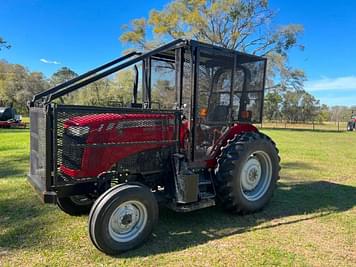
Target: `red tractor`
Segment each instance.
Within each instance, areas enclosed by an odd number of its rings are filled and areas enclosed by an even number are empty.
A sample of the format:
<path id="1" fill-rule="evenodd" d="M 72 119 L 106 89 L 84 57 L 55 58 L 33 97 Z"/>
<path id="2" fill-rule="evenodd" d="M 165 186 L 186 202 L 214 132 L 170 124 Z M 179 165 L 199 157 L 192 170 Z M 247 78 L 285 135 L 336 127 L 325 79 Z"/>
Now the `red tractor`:
<path id="1" fill-rule="evenodd" d="M 266 67 L 267 59 L 191 40 L 176 40 L 146 53 L 133 52 L 42 93 L 35 95 L 30 103 L 31 145 L 29 181 L 40 194 L 44 203 L 56 203 L 65 212 L 72 215 L 89 213 L 89 233 L 92 241 L 98 249 L 108 254 L 115 254 L 137 247 L 149 236 L 158 218 L 158 203 L 178 212 L 188 212 L 220 204 L 223 209 L 235 213 L 249 213 L 259 211 L 269 202 L 276 186 L 280 171 L 278 151 L 273 141 L 252 125 L 261 122 L 262 116 Z M 58 104 L 55 100 L 98 80 L 130 66 L 135 68 L 135 80 L 132 91 L 132 102 L 125 107 L 84 106 Z M 159 75 L 160 71 L 166 82 L 156 87 Z M 138 88 L 138 80 L 142 81 L 141 92 Z"/>
<path id="2" fill-rule="evenodd" d="M 26 123 L 22 122 L 22 116 L 17 114 L 15 109 L 11 105 L 7 107 L 0 107 L 0 128 L 26 128 Z"/>
<path id="3" fill-rule="evenodd" d="M 354 111 L 355 110 L 352 110 L 352 114 L 350 119 L 347 124 L 347 131 L 352 131 L 356 130 L 356 115 Z"/>

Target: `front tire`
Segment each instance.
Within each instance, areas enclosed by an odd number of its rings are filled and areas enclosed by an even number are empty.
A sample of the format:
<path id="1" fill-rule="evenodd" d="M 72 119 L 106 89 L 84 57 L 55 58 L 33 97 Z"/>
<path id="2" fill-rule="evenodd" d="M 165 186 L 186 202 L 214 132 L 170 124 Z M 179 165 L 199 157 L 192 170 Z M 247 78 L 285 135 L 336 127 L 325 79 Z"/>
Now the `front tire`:
<path id="1" fill-rule="evenodd" d="M 114 255 L 134 248 L 142 244 L 148 237 L 151 233 L 158 219 L 158 205 L 154 195 L 149 188 L 139 184 L 120 184 L 110 189 L 101 195 L 94 204 L 89 215 L 89 231 L 90 237 L 94 245 L 100 250 L 109 255 Z"/>
<path id="2" fill-rule="evenodd" d="M 216 185 L 219 199 L 224 209 L 231 212 L 238 213 L 248 213 L 255 212 L 263 208 L 271 198 L 277 182 L 279 178 L 279 172 L 280 168 L 279 163 L 280 159 L 278 155 L 278 150 L 272 140 L 267 136 L 258 132 L 248 132 L 236 136 L 223 148 L 218 160 L 218 165 L 215 171 L 216 177 Z"/>
<path id="3" fill-rule="evenodd" d="M 72 216 L 78 216 L 82 215 L 89 214 L 91 208 L 94 202 L 92 199 L 87 196 L 83 195 L 75 195 L 73 196 L 67 197 L 57 198 L 57 204 L 60 209 L 66 213 Z"/>

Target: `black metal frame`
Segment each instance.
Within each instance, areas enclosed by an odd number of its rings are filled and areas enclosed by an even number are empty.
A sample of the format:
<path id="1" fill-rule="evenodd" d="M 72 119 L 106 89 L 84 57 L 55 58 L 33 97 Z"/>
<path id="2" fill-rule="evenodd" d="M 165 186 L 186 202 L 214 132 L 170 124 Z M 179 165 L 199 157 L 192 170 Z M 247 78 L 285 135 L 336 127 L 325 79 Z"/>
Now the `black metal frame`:
<path id="1" fill-rule="evenodd" d="M 73 79 L 34 96 L 29 103 L 30 111 L 34 108 L 41 109 L 45 112 L 46 120 L 46 173 L 45 190 L 42 194 L 44 202 L 56 202 L 56 195 L 61 196 L 73 194 L 73 192 L 82 193 L 93 189 L 96 185 L 96 177 L 85 182 L 71 181 L 64 185 L 59 185 L 57 179 L 57 151 L 58 147 L 57 138 L 57 116 L 59 111 L 68 110 L 73 110 L 77 111 L 84 110 L 107 112 L 113 111 L 121 113 L 175 113 L 177 125 L 176 151 L 179 152 L 180 143 L 179 136 L 181 124 L 181 117 L 183 82 L 183 75 L 185 51 L 191 50 L 191 113 L 191 132 L 190 159 L 194 164 L 195 128 L 197 109 L 197 92 L 199 84 L 198 75 L 200 50 L 217 51 L 234 55 L 234 73 L 237 57 L 244 57 L 248 60 L 253 61 L 267 60 L 263 58 L 191 40 L 185 40 L 179 39 L 145 53 L 133 52 L 105 64 Z M 134 104 L 132 108 L 111 108 L 91 106 L 63 105 L 59 105 L 52 103 L 54 100 L 81 88 L 87 85 L 132 65 L 137 68 L 135 64 L 142 62 L 143 103 L 142 107 L 138 107 L 136 102 L 137 98 L 137 77 L 136 75 L 134 94 Z M 151 59 L 157 59 L 169 62 L 175 62 L 176 74 L 176 95 L 178 106 L 178 110 L 156 110 L 152 109 L 151 93 Z M 40 190 L 34 181 L 29 177 L 30 182 L 35 186 L 37 190 Z M 229 115 L 230 120 L 228 123 L 238 122 L 232 120 L 232 114 Z M 174 51 L 173 56 L 165 54 L 169 51 Z M 266 65 L 265 63 L 264 77 L 266 73 Z M 230 105 L 233 98 L 230 95 Z M 263 109 L 263 94 L 262 96 L 262 107 Z M 262 118 L 262 109 L 260 118 Z"/>
<path id="2" fill-rule="evenodd" d="M 219 51 L 223 53 L 227 53 L 234 54 L 235 58 L 240 57 L 248 58 L 249 61 L 266 61 L 266 59 L 261 57 L 244 53 L 221 47 L 192 40 L 178 39 L 156 49 L 154 49 L 146 53 L 132 52 L 96 68 L 87 72 L 64 83 L 56 86 L 48 90 L 35 95 L 29 103 L 30 107 L 47 105 L 56 99 L 70 93 L 87 85 L 123 69 L 136 64 L 141 61 L 145 61 L 146 64 L 142 65 L 144 71 L 142 80 L 144 84 L 143 88 L 149 89 L 151 76 L 150 73 L 151 58 L 158 58 L 161 60 L 167 60 L 172 62 L 172 58 L 160 53 L 176 49 L 181 52 L 179 57 L 177 57 L 176 64 L 181 70 L 177 69 L 177 72 L 180 72 L 181 79 L 183 79 L 183 67 L 184 47 L 190 47 L 192 51 L 197 51 L 197 49 L 205 49 L 213 51 Z M 196 63 L 199 59 L 195 57 L 199 54 L 191 58 L 194 65 L 194 58 Z M 181 96 L 181 83 L 178 89 Z M 192 88 L 196 87 L 196 82 L 193 83 Z M 265 65 L 264 77 L 266 73 L 266 63 Z M 147 100 L 150 100 L 150 95 L 147 95 Z M 151 90 L 147 90 L 149 94 Z M 179 103 L 181 106 L 181 101 Z"/>
<path id="3" fill-rule="evenodd" d="M 31 107 L 31 111 L 35 110 L 42 113 L 45 118 L 45 126 L 44 124 L 45 132 L 45 142 L 46 152 L 45 150 L 46 155 L 44 155 L 45 159 L 45 175 L 44 179 L 45 181 L 44 186 L 40 184 L 42 177 L 31 177 L 31 174 L 28 175 L 28 180 L 32 186 L 36 189 L 36 191 L 40 192 L 40 197 L 44 203 L 56 203 L 56 194 L 53 190 L 54 178 L 52 170 L 53 158 L 54 152 L 53 154 L 52 137 L 53 121 L 52 105 L 48 105 L 43 107 Z"/>

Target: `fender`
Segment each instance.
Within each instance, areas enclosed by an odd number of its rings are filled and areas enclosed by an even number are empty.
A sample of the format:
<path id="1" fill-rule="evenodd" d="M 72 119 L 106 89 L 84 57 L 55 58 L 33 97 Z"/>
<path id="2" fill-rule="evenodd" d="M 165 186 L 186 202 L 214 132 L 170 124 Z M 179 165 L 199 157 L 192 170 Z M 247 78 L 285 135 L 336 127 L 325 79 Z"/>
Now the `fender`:
<path id="1" fill-rule="evenodd" d="M 245 132 L 258 132 L 257 128 L 251 124 L 234 124 L 234 125 L 226 130 L 219 138 L 208 152 L 208 160 L 206 160 L 206 164 L 207 168 L 215 168 L 217 164 L 217 158 L 219 155 L 222 147 L 226 146 L 228 140 L 229 140 L 233 139 L 235 135 Z"/>

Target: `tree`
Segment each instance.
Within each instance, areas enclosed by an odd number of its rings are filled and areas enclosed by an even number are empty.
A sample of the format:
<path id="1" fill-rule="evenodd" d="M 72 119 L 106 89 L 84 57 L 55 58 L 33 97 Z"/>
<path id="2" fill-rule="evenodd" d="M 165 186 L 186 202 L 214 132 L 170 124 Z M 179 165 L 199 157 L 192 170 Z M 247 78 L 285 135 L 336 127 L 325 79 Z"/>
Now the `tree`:
<path id="1" fill-rule="evenodd" d="M 283 98 L 282 97 L 277 91 L 273 91 L 266 94 L 264 101 L 264 113 L 265 117 L 269 120 L 274 120 L 281 117 L 280 110 Z"/>
<path id="2" fill-rule="evenodd" d="M 35 94 L 41 91 L 48 89 L 49 85 L 46 79 L 42 73 L 38 72 L 29 72 L 26 68 L 21 65 L 17 64 L 11 64 L 4 61 L 0 61 L 0 104 L 4 106 L 13 105 L 19 112 L 23 113 L 27 112 L 26 108 L 26 104 L 29 99 Z"/>
<path id="3" fill-rule="evenodd" d="M 127 69 L 116 73 L 110 90 L 108 93 L 108 98 L 112 100 L 120 102 L 124 105 L 128 105 L 128 104 L 132 103 L 133 93 L 134 78 L 134 73 L 131 69 Z M 138 96 L 140 95 L 139 93 Z"/>
<path id="4" fill-rule="evenodd" d="M 324 104 L 322 104 L 319 110 L 319 112 L 317 118 L 318 122 L 320 123 L 326 121 L 330 121 L 331 117 L 330 110 L 328 106 Z"/>
<path id="5" fill-rule="evenodd" d="M 73 100 L 77 104 L 91 105 L 118 106 L 122 105 L 126 106 L 132 102 L 132 95 L 134 80 L 134 73 L 129 69 L 120 71 L 111 77 L 101 79 L 84 87 L 77 91 L 73 93 L 75 95 Z"/>
<path id="6" fill-rule="evenodd" d="M 293 91 L 289 90 L 283 94 L 282 114 L 285 119 L 291 122 L 303 121 L 303 122 L 316 120 L 319 113 L 319 101 L 315 99 L 316 98 L 304 90 L 297 90 Z"/>
<path id="7" fill-rule="evenodd" d="M 171 81 L 163 79 L 159 79 L 153 84 L 152 91 L 152 101 L 160 104 L 160 108 L 169 109 L 175 109 L 174 105 L 176 96 L 176 92 L 174 89 L 174 85 L 172 85 Z"/>
<path id="8" fill-rule="evenodd" d="M 74 78 L 78 76 L 79 75 L 72 70 L 67 67 L 63 67 L 58 70 L 51 76 L 50 81 L 51 85 L 54 86 L 58 85 Z"/>
<path id="9" fill-rule="evenodd" d="M 51 86 L 53 87 L 70 80 L 78 76 L 79 75 L 72 70 L 67 67 L 62 67 L 54 73 L 51 77 L 49 81 Z M 62 103 L 71 104 L 75 104 L 79 100 L 77 96 L 79 94 L 76 92 L 65 95 L 58 100 L 58 101 Z"/>
<path id="10" fill-rule="evenodd" d="M 267 0 L 173 0 L 161 10 L 151 10 L 148 19 L 144 18 L 134 19 L 130 25 L 125 25 L 123 34 L 119 37 L 121 41 L 140 48 L 147 49 L 177 38 L 190 38 L 232 49 L 267 57 L 269 58 L 268 71 L 268 87 L 275 86 L 297 85 L 299 80 L 303 80 L 304 74 L 302 70 L 295 70 L 287 65 L 288 53 L 293 47 L 304 48 L 298 42 L 298 38 L 303 31 L 303 26 L 299 24 L 292 24 L 281 26 L 274 25 L 273 20 L 276 16 L 276 12 L 270 9 Z M 154 36 L 153 40 L 149 40 L 148 36 Z"/>
<path id="11" fill-rule="evenodd" d="M 5 48 L 6 49 L 10 49 L 11 47 L 12 46 L 0 36 L 0 51 Z"/>
<path id="12" fill-rule="evenodd" d="M 108 93 L 108 91 L 110 88 L 111 82 L 108 78 L 104 78 L 88 85 L 73 94 L 76 94 L 75 100 L 76 99 L 75 103 L 77 104 L 88 105 L 96 105 L 105 104 L 107 103 L 109 98 L 107 97 Z"/>
<path id="13" fill-rule="evenodd" d="M 334 106 L 330 108 L 330 118 L 331 120 L 336 122 L 339 121 L 347 121 L 350 119 L 352 112 L 352 111 L 356 111 L 356 106 L 346 107 L 348 106 Z"/>

